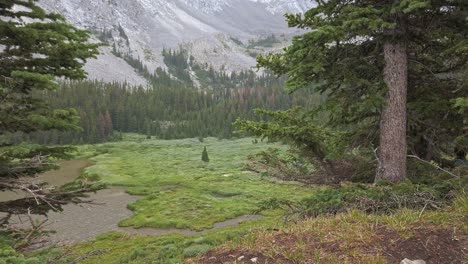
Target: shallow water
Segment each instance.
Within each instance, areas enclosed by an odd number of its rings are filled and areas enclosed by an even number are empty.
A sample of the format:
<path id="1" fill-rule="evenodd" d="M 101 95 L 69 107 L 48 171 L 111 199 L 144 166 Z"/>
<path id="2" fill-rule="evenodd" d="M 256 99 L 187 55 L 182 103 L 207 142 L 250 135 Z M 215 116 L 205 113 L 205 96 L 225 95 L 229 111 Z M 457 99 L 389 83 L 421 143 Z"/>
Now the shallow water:
<path id="1" fill-rule="evenodd" d="M 77 205 L 71 204 L 63 206 L 63 212 L 52 212 L 48 214 L 46 229 L 56 231 L 50 235 L 50 241 L 67 243 L 84 241 L 106 232 L 115 231 L 119 231 L 118 222 L 121 220 L 131 216 L 132 212 L 126 208 L 127 204 L 134 202 L 140 197 L 130 195 L 126 193 L 124 188 L 116 187 L 111 188 L 99 191 L 95 193 L 91 193 L 87 199 L 100 204 L 87 204 Z M 11 219 L 12 221 L 19 225 L 27 219 L 25 215 Z M 44 220 L 45 216 L 34 216 L 35 219 Z"/>
<path id="2" fill-rule="evenodd" d="M 221 228 L 239 225 L 242 221 L 261 219 L 263 216 L 253 215 L 248 215 L 242 216 L 219 223 L 215 223 L 212 229 L 201 231 L 195 231 L 188 229 L 167 229 L 145 228 L 119 227 L 118 223 L 122 220 L 131 216 L 132 212 L 126 206 L 138 200 L 141 196 L 133 196 L 126 193 L 124 187 L 111 187 L 94 193 L 90 193 L 87 199 L 100 204 L 89 204 L 75 205 L 71 204 L 63 206 L 63 212 L 52 212 L 48 215 L 46 229 L 55 231 L 49 236 L 50 242 L 57 243 L 73 243 L 85 241 L 93 238 L 103 233 L 113 231 L 117 231 L 133 235 L 152 236 L 159 236 L 174 233 L 186 235 L 195 235 L 202 234 L 209 231 Z M 65 161 L 60 163 L 61 167 L 59 170 L 46 173 L 40 176 L 38 180 L 46 181 L 54 185 L 59 186 L 71 181 L 77 178 L 85 168 L 91 165 L 90 161 L 77 160 L 73 161 Z M 11 224 L 19 226 L 25 226 L 28 222 L 26 216 L 16 216 L 11 219 Z M 4 194 L 0 198 L 11 200 L 16 199 L 18 194 Z M 45 220 L 45 216 L 34 216 L 34 219 Z"/>
<path id="3" fill-rule="evenodd" d="M 56 170 L 49 171 L 42 174 L 35 178 L 29 178 L 34 183 L 46 182 L 50 184 L 49 185 L 58 187 L 73 181 L 80 176 L 84 169 L 92 165 L 91 161 L 85 160 L 68 160 L 58 162 L 60 169 Z M 29 196 L 26 192 L 17 191 L 19 192 L 8 191 L 0 192 L 0 202 L 2 202 L 19 199 Z M 28 178 L 24 179 L 28 181 Z"/>

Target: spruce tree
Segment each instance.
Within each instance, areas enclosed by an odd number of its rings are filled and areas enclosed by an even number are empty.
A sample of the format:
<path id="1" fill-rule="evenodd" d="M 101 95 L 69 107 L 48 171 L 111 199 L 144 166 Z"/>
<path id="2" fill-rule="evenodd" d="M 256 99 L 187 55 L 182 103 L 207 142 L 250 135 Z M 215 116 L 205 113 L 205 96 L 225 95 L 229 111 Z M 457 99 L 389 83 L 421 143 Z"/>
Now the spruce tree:
<path id="1" fill-rule="evenodd" d="M 7 133 L 27 133 L 52 130 L 60 131 L 80 129 L 78 125 L 79 118 L 75 109 L 51 109 L 44 101 L 32 95 L 36 91 L 54 90 L 59 87 L 55 77 L 75 79 L 85 78 L 86 74 L 82 67 L 88 58 L 96 57 L 99 44 L 88 44 L 89 36 L 88 32 L 76 29 L 65 21 L 62 16 L 55 14 L 49 14 L 36 5 L 36 1 L 8 0 L 0 2 L 0 137 L 4 138 Z M 62 158 L 68 148 L 57 148 L 34 145 L 1 143 L 0 148 L 0 191 L 9 190 L 27 190 L 32 197 L 5 203 L 0 203 L 0 211 L 12 214 L 25 213 L 30 209 L 33 213 L 47 211 L 52 208 L 59 209 L 65 200 L 77 202 L 72 195 L 56 192 L 50 192 L 40 186 L 24 184 L 18 177 L 34 177 L 37 173 L 52 168 L 50 158 Z"/>
<path id="2" fill-rule="evenodd" d="M 105 117 L 103 116 L 101 112 L 100 112 L 97 118 L 97 130 L 99 131 L 99 135 L 100 141 L 105 142 L 107 138 L 106 129 L 106 124 Z"/>
<path id="3" fill-rule="evenodd" d="M 106 111 L 106 113 L 104 117 L 105 121 L 105 122 L 106 137 L 108 138 L 112 137 L 113 133 L 113 124 L 111 116 L 109 112 L 110 111 Z"/>
<path id="4" fill-rule="evenodd" d="M 209 158 L 206 146 L 205 146 L 203 151 L 202 154 L 202 161 L 207 162 L 211 161 L 209 159 Z"/>
<path id="5" fill-rule="evenodd" d="M 378 167 L 375 180 L 384 179 L 396 182 L 406 179 L 406 167 L 407 147 L 413 153 L 429 159 L 453 152 L 453 145 L 456 138 L 463 134 L 463 117 L 454 110 L 454 98 L 466 97 L 466 87 L 463 82 L 467 72 L 466 52 L 467 48 L 466 1 L 404 0 L 398 1 L 357 1 L 332 0 L 318 1 L 318 5 L 304 14 L 287 15 L 289 26 L 311 30 L 305 34 L 295 37 L 292 45 L 279 54 L 270 54 L 258 57 L 258 65 L 271 69 L 277 74 L 289 76 L 287 84 L 290 92 L 313 84 L 315 90 L 328 95 L 328 100 L 323 107 L 330 115 L 331 125 L 338 129 L 351 130 L 355 132 L 351 145 L 358 143 L 368 146 L 378 145 Z"/>

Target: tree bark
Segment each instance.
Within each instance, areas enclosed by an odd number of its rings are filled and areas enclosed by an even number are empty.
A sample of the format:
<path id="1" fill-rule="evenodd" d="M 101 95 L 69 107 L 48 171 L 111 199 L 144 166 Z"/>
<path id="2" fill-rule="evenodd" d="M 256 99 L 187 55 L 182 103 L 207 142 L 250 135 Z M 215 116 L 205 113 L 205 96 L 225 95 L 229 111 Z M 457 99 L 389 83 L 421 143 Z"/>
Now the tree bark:
<path id="1" fill-rule="evenodd" d="M 384 48 L 385 67 L 384 70 L 384 80 L 388 87 L 388 91 L 383 111 L 381 116 L 380 133 L 379 164 L 376 177 L 376 181 L 381 180 L 388 180 L 392 182 L 400 182 L 406 178 L 406 168 L 407 154 L 406 131 L 407 119 L 406 110 L 407 96 L 408 76 L 407 53 L 405 44 L 401 43 L 385 43 Z"/>

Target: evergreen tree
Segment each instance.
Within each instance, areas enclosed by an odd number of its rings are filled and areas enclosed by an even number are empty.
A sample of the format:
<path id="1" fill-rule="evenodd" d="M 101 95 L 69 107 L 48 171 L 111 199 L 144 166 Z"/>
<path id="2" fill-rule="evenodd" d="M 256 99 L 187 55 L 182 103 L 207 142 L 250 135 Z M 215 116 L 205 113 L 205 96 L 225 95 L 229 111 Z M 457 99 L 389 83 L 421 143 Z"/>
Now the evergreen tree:
<path id="1" fill-rule="evenodd" d="M 0 138 L 4 138 L 7 133 L 27 133 L 51 130 L 57 131 L 78 130 L 79 117 L 74 109 L 52 109 L 43 101 L 33 96 L 32 92 L 57 89 L 58 85 L 54 78 L 61 77 L 73 79 L 85 78 L 85 72 L 82 67 L 88 58 L 96 57 L 99 44 L 88 44 L 89 36 L 88 32 L 77 29 L 65 22 L 64 18 L 55 14 L 48 14 L 36 5 L 36 1 L 9 0 L 0 2 L 0 114 Z M 29 190 L 29 194 L 36 196 L 10 202 L 0 203 L 0 211 L 11 214 L 25 213 L 30 209 L 32 213 L 48 211 L 53 207 L 58 210 L 65 200 L 69 201 L 75 198 L 67 194 L 50 192 L 40 186 L 25 186 L 17 177 L 34 177 L 38 173 L 51 168 L 49 158 L 60 158 L 64 156 L 68 148 L 56 148 L 23 144 L 18 145 L 6 142 L 0 144 L 0 191 L 7 190 Z"/>
<path id="2" fill-rule="evenodd" d="M 201 160 L 205 162 L 209 162 L 210 161 L 209 158 L 206 146 L 205 146 L 203 151 L 202 154 Z"/>
<path id="3" fill-rule="evenodd" d="M 259 66 L 267 67 L 279 75 L 288 74 L 288 87 L 291 92 L 313 83 L 316 90 L 329 95 L 326 104 L 323 108 L 331 114 L 330 124 L 337 129 L 351 130 L 355 132 L 355 143 L 371 145 L 378 145 L 379 163 L 375 180 L 386 179 L 397 183 L 406 177 L 407 145 L 413 153 L 432 158 L 453 152 L 454 140 L 463 133 L 463 117 L 453 110 L 453 99 L 466 96 L 466 87 L 463 83 L 467 70 L 466 49 L 466 1 L 437 1 L 433 0 L 395 1 L 355 1 L 333 0 L 318 2 L 318 6 L 301 15 L 287 15 L 289 26 L 312 30 L 294 38 L 293 44 L 282 53 L 258 57 Z"/>
<path id="4" fill-rule="evenodd" d="M 284 79 L 278 79 L 270 74 L 254 77 L 254 85 L 250 87 L 244 84 L 251 75 L 245 74 L 234 81 L 225 77 L 212 90 L 210 85 L 200 91 L 179 82 L 170 81 L 162 85 L 163 80 L 159 77 L 153 76 L 154 85 L 153 89 L 136 88 L 127 84 L 111 83 L 105 83 L 94 81 L 77 81 L 61 83 L 61 90 L 36 93 L 37 97 L 46 100 L 53 108 L 72 107 L 77 109 L 81 118 L 80 125 L 84 132 L 62 133 L 61 138 L 65 144 L 76 143 L 76 139 L 82 137 L 85 143 L 103 142 L 112 138 L 112 133 L 109 127 L 115 130 L 145 134 L 151 133 L 152 136 L 164 137 L 168 139 L 194 137 L 219 136 L 227 139 L 232 136 L 232 128 L 231 121 L 239 117 L 248 118 L 256 118 L 253 114 L 253 109 L 267 105 L 275 110 L 286 109 L 296 104 L 307 108 L 320 103 L 319 97 L 313 95 L 308 91 L 301 91 L 291 96 L 282 91 Z M 173 127 L 174 133 L 166 133 L 169 128 L 168 123 Z M 33 135 L 32 140 L 37 143 L 38 136 Z M 99 112 L 104 117 L 104 123 L 99 116 Z M 215 76 L 222 76 L 220 72 L 215 72 Z M 59 142 L 47 141 L 53 145 Z M 272 101 L 272 94 L 276 95 Z"/>
<path id="5" fill-rule="evenodd" d="M 105 127 L 106 137 L 109 138 L 112 136 L 113 132 L 113 124 L 111 116 L 109 112 L 110 111 L 106 111 L 106 113 L 104 119 L 105 123 Z"/>
<path id="6" fill-rule="evenodd" d="M 146 131 L 147 139 L 151 139 L 152 135 L 151 126 L 151 124 L 148 120 L 146 123 Z"/>
<path id="7" fill-rule="evenodd" d="M 106 121 L 102 113 L 99 113 L 97 120 L 97 129 L 99 132 L 99 137 L 100 141 L 104 141 L 107 139 L 106 126 Z"/>

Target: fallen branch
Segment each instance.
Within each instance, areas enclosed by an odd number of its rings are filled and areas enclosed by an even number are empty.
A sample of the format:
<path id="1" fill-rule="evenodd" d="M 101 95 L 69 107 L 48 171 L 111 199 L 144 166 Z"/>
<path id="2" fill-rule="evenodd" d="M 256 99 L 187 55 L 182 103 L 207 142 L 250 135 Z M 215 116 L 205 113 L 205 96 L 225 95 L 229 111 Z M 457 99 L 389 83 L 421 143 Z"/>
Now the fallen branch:
<path id="1" fill-rule="evenodd" d="M 30 222 L 31 228 L 30 232 L 22 239 L 20 246 L 15 249 L 19 250 L 17 249 L 22 249 L 30 245 L 33 240 L 41 235 L 42 229 L 45 224 L 48 220 L 48 219 L 43 220 L 43 221 L 38 224 L 36 224 L 32 217 L 30 209 L 28 207 L 28 214 L 27 214 L 29 222 Z"/>
<path id="2" fill-rule="evenodd" d="M 432 166 L 437 169 L 442 171 L 456 178 L 460 178 L 461 177 L 437 165 L 422 159 L 415 155 L 408 155 L 408 157 L 416 159 L 424 163 Z"/>
<path id="3" fill-rule="evenodd" d="M 83 200 L 84 194 L 95 191 L 93 189 L 86 187 L 74 191 L 64 192 L 57 191 L 53 188 L 45 188 L 39 185 L 18 181 L 12 181 L 4 182 L 0 181 L 0 189 L 20 190 L 30 195 L 27 197 L 11 201 L 0 202 L 0 211 L 12 214 L 26 214 L 28 208 L 32 208 L 35 210 L 34 214 L 43 214 L 48 211 L 52 210 L 57 212 L 61 210 L 61 206 L 68 204 L 83 204 L 102 205 L 102 203 L 96 203 L 90 200 Z"/>

